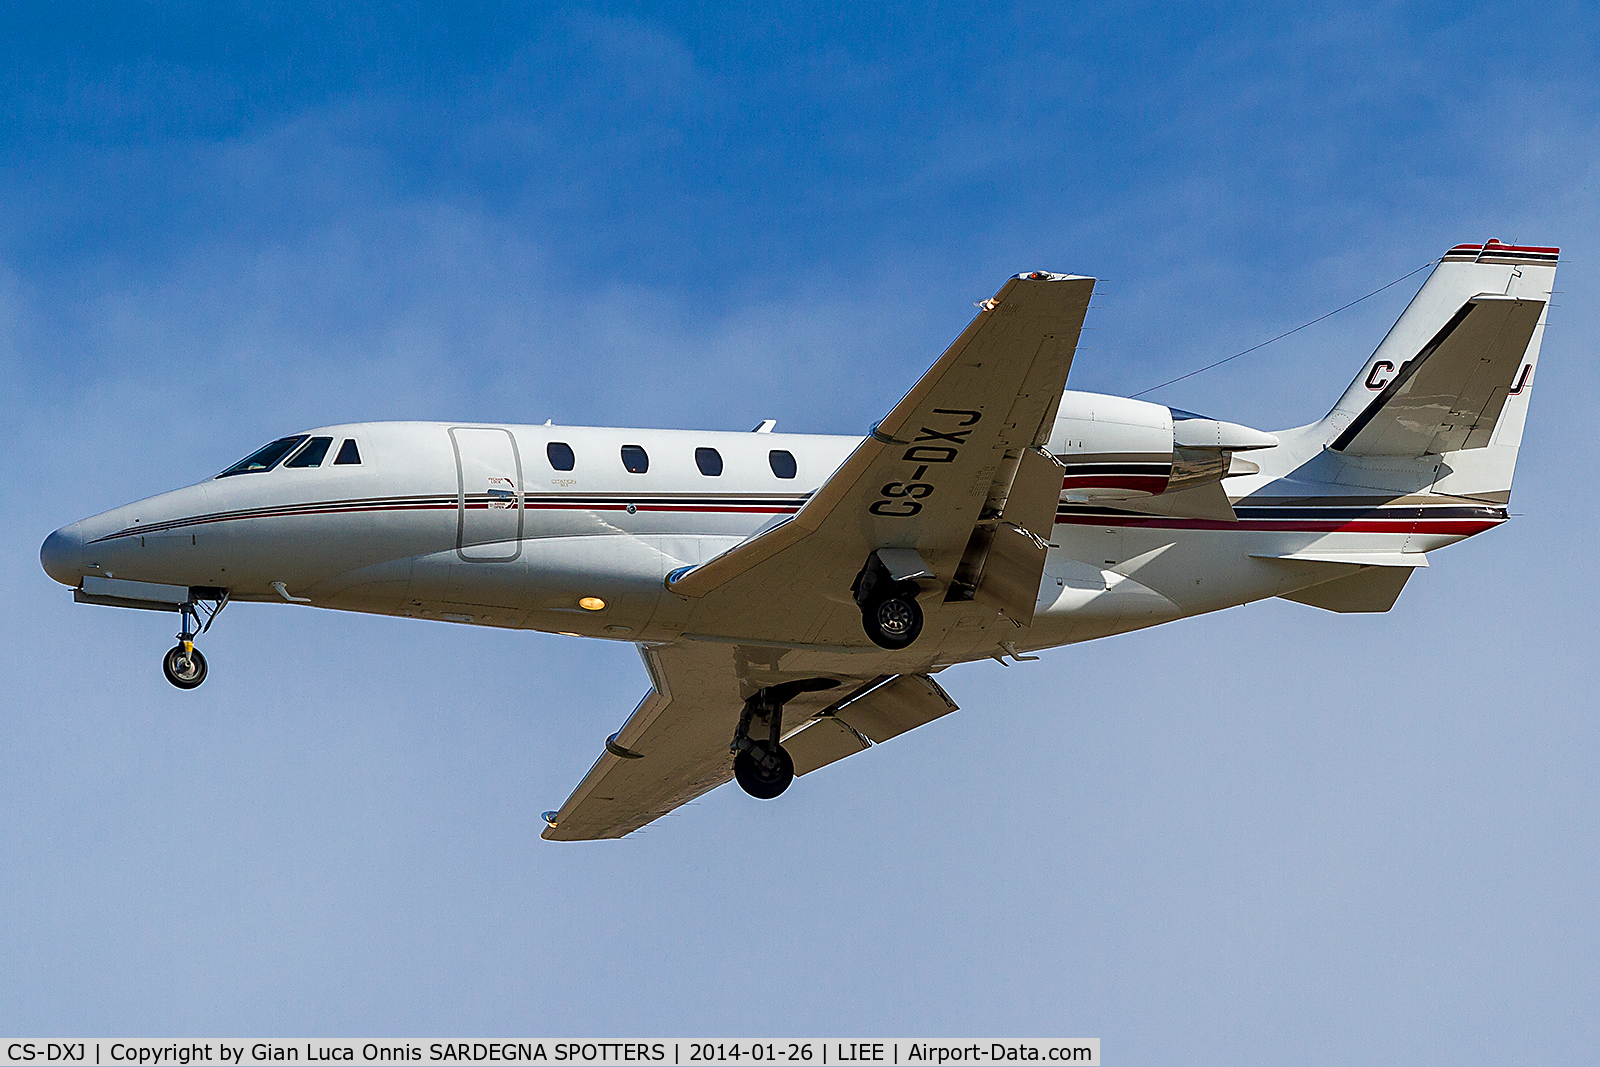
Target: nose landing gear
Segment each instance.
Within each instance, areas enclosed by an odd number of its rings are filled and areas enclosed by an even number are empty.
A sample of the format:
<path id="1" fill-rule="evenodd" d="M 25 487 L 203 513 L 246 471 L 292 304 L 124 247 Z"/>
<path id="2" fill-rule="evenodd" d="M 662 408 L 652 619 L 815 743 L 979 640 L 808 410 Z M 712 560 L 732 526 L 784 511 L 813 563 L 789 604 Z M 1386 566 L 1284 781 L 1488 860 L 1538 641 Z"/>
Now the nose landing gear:
<path id="1" fill-rule="evenodd" d="M 205 657 L 194 645 L 197 629 L 200 634 L 205 633 L 228 601 L 227 591 L 218 591 L 214 607 L 209 610 L 204 625 L 200 626 L 200 602 L 197 596 L 179 607 L 182 623 L 177 645 L 166 653 L 162 661 L 163 674 L 173 686 L 187 690 L 196 688 L 206 679 L 208 669 Z"/>
<path id="2" fill-rule="evenodd" d="M 799 694 L 836 687 L 840 683 L 834 679 L 815 678 L 783 683 L 765 688 L 746 700 L 730 749 L 734 754 L 733 768 L 736 780 L 747 794 L 762 800 L 774 799 L 787 789 L 795 777 L 794 765 L 790 755 L 780 744 L 783 705 Z M 766 719 L 768 737 L 764 740 L 755 740 L 750 735 L 751 726 L 757 717 Z"/>

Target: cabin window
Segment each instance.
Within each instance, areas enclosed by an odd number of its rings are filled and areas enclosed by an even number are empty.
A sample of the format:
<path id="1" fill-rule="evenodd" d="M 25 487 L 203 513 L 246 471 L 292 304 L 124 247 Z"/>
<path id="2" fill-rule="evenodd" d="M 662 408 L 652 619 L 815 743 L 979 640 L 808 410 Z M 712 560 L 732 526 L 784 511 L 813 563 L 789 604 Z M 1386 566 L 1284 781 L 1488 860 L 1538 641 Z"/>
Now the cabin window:
<path id="1" fill-rule="evenodd" d="M 357 443 L 354 439 L 344 439 L 334 462 L 337 465 L 358 465 L 362 462 Z"/>
<path id="2" fill-rule="evenodd" d="M 621 456 L 624 467 L 631 473 L 642 474 L 648 472 L 649 462 L 647 452 L 639 445 L 622 445 L 621 450 Z"/>
<path id="3" fill-rule="evenodd" d="M 720 476 L 723 471 L 723 459 L 715 448 L 700 447 L 695 450 L 695 457 L 696 463 L 702 475 L 711 477 Z"/>
<path id="4" fill-rule="evenodd" d="M 547 458 L 552 469 L 559 471 L 570 471 L 574 469 L 575 463 L 575 455 L 569 444 L 562 442 L 549 442 L 546 449 Z"/>
<path id="5" fill-rule="evenodd" d="M 276 440 L 259 449 L 219 474 L 219 478 L 243 474 L 264 472 L 270 470 L 295 448 L 307 439 L 307 435 L 297 435 Z"/>
<path id="6" fill-rule="evenodd" d="M 314 437 L 283 465 L 287 468 L 302 468 L 319 467 L 328 453 L 333 439 L 329 437 Z"/>
<path id="7" fill-rule="evenodd" d="M 796 477 L 797 469 L 797 464 L 793 454 L 786 450 L 771 450 L 769 454 L 769 463 L 774 474 L 778 477 L 784 479 L 792 479 Z"/>

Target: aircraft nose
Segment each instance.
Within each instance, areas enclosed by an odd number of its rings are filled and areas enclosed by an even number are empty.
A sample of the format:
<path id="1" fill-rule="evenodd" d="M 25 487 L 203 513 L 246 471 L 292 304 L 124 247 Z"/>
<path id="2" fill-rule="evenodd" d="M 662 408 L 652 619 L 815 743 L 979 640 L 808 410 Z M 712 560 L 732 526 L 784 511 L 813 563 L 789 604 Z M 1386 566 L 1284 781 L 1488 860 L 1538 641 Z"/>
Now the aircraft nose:
<path id="1" fill-rule="evenodd" d="M 64 585 L 75 587 L 79 584 L 84 552 L 84 544 L 79 524 L 75 523 L 50 534 L 41 546 L 40 559 L 42 567 L 51 578 Z"/>

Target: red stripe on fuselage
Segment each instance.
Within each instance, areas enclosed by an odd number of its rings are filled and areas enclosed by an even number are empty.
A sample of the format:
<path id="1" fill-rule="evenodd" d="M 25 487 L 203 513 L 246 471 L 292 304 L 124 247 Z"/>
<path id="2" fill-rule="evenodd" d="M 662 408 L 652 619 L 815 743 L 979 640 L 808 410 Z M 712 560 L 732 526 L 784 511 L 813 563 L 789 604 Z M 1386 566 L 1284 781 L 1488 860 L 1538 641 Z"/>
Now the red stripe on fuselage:
<path id="1" fill-rule="evenodd" d="M 1165 490 L 1169 479 L 1168 475 L 1152 476 L 1128 475 L 1068 475 L 1064 477 L 1063 489 L 1099 488 L 1131 490 L 1159 494 Z"/>
<path id="2" fill-rule="evenodd" d="M 170 520 L 155 527 L 131 528 L 97 539 L 96 543 L 127 537 L 167 533 L 179 529 L 224 522 L 324 515 L 337 515 L 388 511 L 403 512 L 422 510 L 459 510 L 459 503 L 378 504 L 363 506 L 335 503 L 253 513 L 218 514 L 183 520 Z M 668 512 L 746 514 L 795 514 L 800 507 L 792 505 L 684 505 L 643 503 L 634 505 L 637 512 Z M 628 504 L 624 502 L 599 504 L 585 503 L 525 502 L 523 510 L 627 511 Z M 514 511 L 516 508 L 491 508 L 487 502 L 467 502 L 467 510 L 495 510 Z"/>
<path id="3" fill-rule="evenodd" d="M 1114 526 L 1144 528 L 1229 531 L 1352 532 L 1475 534 L 1494 527 L 1505 521 L 1469 518 L 1451 519 L 1416 519 L 1406 518 L 1384 519 L 1330 520 L 1241 519 L 1235 522 L 1215 520 L 1160 517 L 1084 516 L 1058 516 L 1057 525 Z"/>

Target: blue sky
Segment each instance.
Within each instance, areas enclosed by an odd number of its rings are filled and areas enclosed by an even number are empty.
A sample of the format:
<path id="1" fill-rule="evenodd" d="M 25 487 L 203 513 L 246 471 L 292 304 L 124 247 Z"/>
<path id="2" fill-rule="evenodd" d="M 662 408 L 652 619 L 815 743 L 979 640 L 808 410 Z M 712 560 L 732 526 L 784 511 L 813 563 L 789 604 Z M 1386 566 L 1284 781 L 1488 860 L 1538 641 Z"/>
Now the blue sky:
<path id="1" fill-rule="evenodd" d="M 837 1034 L 1098 1036 L 1117 1063 L 1451 1063 L 1497 1053 L 1540 1063 L 1585 1060 L 1598 1042 L 1600 827 L 1592 540 L 1597 508 L 1583 481 L 1592 418 L 1600 20 L 1586 5 L 1058 6 L 430 5 L 372 7 L 15 5 L 0 17 L 0 422 L 14 451 L 0 470 L 0 576 L 11 603 L 0 666 L 9 697 L 0 732 L 0 1030 L 52 1034 Z M 1282 332 L 1410 271 L 1455 243 L 1490 238 L 1562 245 L 1563 261 L 1509 526 L 1440 554 L 1387 616 L 1337 616 L 1278 600 L 1048 655 L 1028 666 L 963 666 L 941 677 L 964 711 L 804 781 L 775 805 L 721 790 L 624 843 L 560 848 L 538 840 L 538 811 L 558 804 L 648 684 L 630 646 L 264 606 L 236 606 L 207 638 L 211 680 L 185 695 L 159 677 L 169 618 L 76 605 L 38 569 L 37 545 L 57 525 L 209 475 L 274 435 L 325 422 L 395 418 L 495 420 L 858 432 L 889 407 L 1009 273 L 1042 267 L 1103 278 L 1071 384 L 1130 394 Z M 1154 398 L 1270 430 L 1321 416 L 1413 293 L 1416 281 Z"/>

